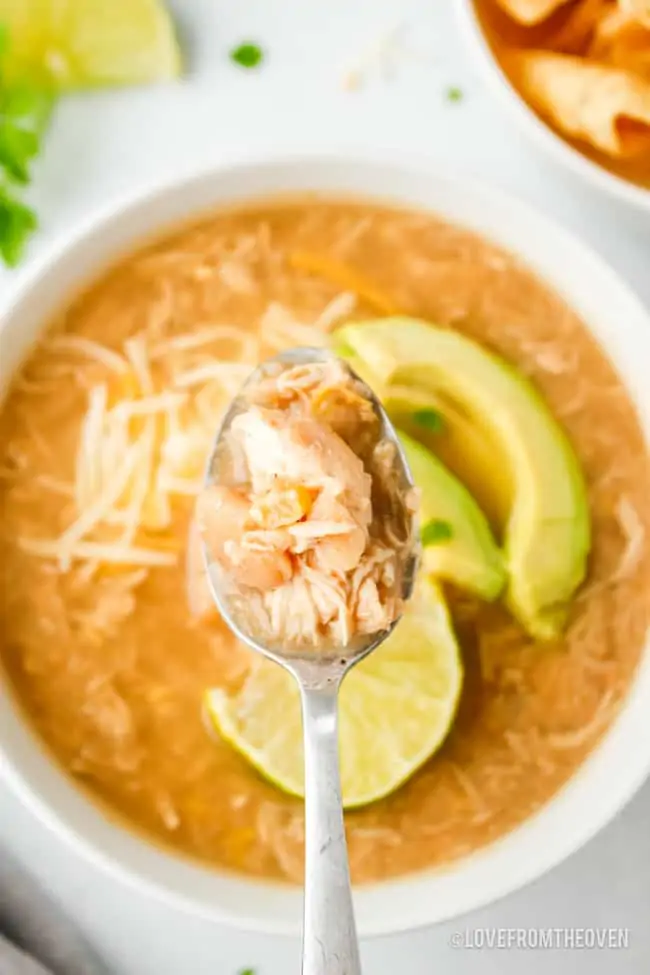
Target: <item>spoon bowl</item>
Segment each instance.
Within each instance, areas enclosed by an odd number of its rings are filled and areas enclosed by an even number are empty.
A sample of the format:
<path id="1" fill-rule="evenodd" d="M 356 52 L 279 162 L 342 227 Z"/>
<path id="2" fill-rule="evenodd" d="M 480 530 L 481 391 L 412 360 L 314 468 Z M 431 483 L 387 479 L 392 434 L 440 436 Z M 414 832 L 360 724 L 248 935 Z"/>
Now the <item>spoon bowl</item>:
<path id="1" fill-rule="evenodd" d="M 227 464 L 227 451 L 224 446 L 235 418 L 249 405 L 246 401 L 246 392 L 273 373 L 277 366 L 294 366 L 339 361 L 360 386 L 379 421 L 381 439 L 390 443 L 395 451 L 395 473 L 399 481 L 400 490 L 405 493 L 415 488 L 409 465 L 394 427 L 379 399 L 373 391 L 355 372 L 349 365 L 328 350 L 312 347 L 297 347 L 283 352 L 261 363 L 246 380 L 221 421 L 208 460 L 205 477 L 205 487 L 224 483 L 224 469 Z M 375 649 L 388 637 L 399 621 L 399 617 L 386 629 L 355 640 L 345 648 L 338 647 L 301 650 L 268 646 L 246 630 L 232 612 L 225 595 L 222 575 L 204 539 L 203 544 L 204 557 L 212 593 L 222 618 L 239 639 L 251 648 L 294 672 L 298 666 L 303 673 L 319 672 L 328 666 L 342 674 L 350 667 Z M 404 562 L 400 597 L 405 603 L 412 595 L 420 554 L 417 529 L 411 532 L 413 543 Z"/>

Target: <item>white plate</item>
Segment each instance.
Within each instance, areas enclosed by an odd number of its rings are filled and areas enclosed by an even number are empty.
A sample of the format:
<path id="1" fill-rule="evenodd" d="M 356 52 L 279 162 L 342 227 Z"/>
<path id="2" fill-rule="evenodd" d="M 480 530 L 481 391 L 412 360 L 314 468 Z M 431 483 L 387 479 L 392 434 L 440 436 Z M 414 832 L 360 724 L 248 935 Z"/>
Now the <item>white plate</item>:
<path id="1" fill-rule="evenodd" d="M 455 0 L 459 22 L 471 56 L 479 66 L 491 89 L 530 139 L 562 167 L 570 172 L 582 182 L 591 185 L 614 200 L 623 203 L 646 216 L 650 216 L 650 191 L 618 176 L 587 157 L 562 138 L 534 112 L 511 83 L 495 57 L 478 18 L 474 0 Z M 642 226 L 647 227 L 647 219 Z"/>
<path id="2" fill-rule="evenodd" d="M 636 402 L 645 433 L 650 443 L 650 387 L 647 381 L 647 364 L 650 360 L 650 320 L 634 296 L 606 265 L 573 237 L 521 203 L 477 183 L 457 180 L 426 162 L 398 156 L 301 156 L 241 161 L 169 183 L 91 218 L 65 244 L 27 272 L 19 293 L 2 322 L 0 358 L 3 388 L 56 307 L 116 257 L 169 225 L 220 205 L 267 195 L 309 190 L 334 195 L 349 194 L 431 211 L 474 230 L 521 255 L 578 312 L 610 356 Z M 489 847 L 443 870 L 431 871 L 358 890 L 355 897 L 360 933 L 369 936 L 412 929 L 451 917 L 494 901 L 536 878 L 576 850 L 609 821 L 631 797 L 650 771 L 650 737 L 647 732 L 650 709 L 650 656 L 646 653 L 622 712 L 600 746 L 556 798 L 523 825 Z M 44 752 L 6 695 L 0 707 L 0 769 L 28 807 L 78 852 L 117 878 L 188 912 L 260 932 L 296 934 L 300 927 L 302 897 L 298 890 L 274 884 L 258 883 L 196 866 L 168 854 L 112 823 L 71 784 Z"/>

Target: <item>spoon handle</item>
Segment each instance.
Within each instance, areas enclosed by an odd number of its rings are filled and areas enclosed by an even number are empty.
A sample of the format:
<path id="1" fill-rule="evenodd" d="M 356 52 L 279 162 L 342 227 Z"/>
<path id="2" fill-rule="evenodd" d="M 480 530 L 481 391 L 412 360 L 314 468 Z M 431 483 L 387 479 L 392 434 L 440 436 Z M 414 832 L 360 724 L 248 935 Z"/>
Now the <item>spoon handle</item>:
<path id="1" fill-rule="evenodd" d="M 344 828 L 339 765 L 337 720 L 338 710 L 338 682 L 321 688 L 302 687 L 302 700 L 305 752 L 305 782 L 306 812 L 305 816 L 306 872 L 302 975 L 361 975 L 359 952 L 353 909 L 346 840 Z"/>

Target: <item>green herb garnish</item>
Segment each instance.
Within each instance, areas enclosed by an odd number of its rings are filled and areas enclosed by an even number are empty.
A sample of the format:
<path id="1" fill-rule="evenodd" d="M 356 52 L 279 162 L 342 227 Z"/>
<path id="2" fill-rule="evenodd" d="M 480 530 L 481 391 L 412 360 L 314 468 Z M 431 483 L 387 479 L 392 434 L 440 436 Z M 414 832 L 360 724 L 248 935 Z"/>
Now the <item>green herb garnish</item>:
<path id="1" fill-rule="evenodd" d="M 37 226 L 36 214 L 20 199 L 16 184 L 24 186 L 31 182 L 31 164 L 41 151 L 42 138 L 51 114 L 54 98 L 51 92 L 28 83 L 5 83 L 0 69 L 0 256 L 8 266 L 14 266 L 21 260 L 27 240 Z M 7 49 L 8 38 L 6 29 L 0 24 L 0 60 Z"/>
<path id="2" fill-rule="evenodd" d="M 255 975 L 255 971 L 251 968 L 246 968 L 248 969 L 239 970 L 238 975 Z"/>
<path id="3" fill-rule="evenodd" d="M 464 97 L 463 91 L 459 87 L 453 86 L 449 86 L 446 91 L 446 97 L 449 102 L 456 103 L 462 101 Z"/>
<path id="4" fill-rule="evenodd" d="M 6 177 L 24 185 L 30 182 L 30 164 L 39 153 L 41 146 L 41 139 L 44 132 L 52 109 L 53 99 L 50 94 L 32 86 L 24 85 L 2 88 L 0 83 L 0 166 L 4 168 Z"/>
<path id="5" fill-rule="evenodd" d="M 443 542 L 448 541 L 453 535 L 451 526 L 448 522 L 438 519 L 432 519 L 421 527 L 421 537 L 422 545 L 426 547 Z"/>
<path id="6" fill-rule="evenodd" d="M 337 340 L 334 346 L 333 350 L 339 358 L 348 359 L 355 359 L 355 351 L 351 345 L 343 341 Z"/>
<path id="7" fill-rule="evenodd" d="M 429 408 L 424 408 L 413 411 L 412 418 L 413 422 L 418 426 L 430 432 L 441 432 L 444 427 L 444 421 L 442 415 L 436 410 Z"/>
<path id="8" fill-rule="evenodd" d="M 38 225 L 37 217 L 33 210 L 7 191 L 4 187 L 0 187 L 0 256 L 9 267 L 15 267 L 22 257 L 27 240 Z"/>
<path id="9" fill-rule="evenodd" d="M 264 57 L 264 53 L 258 44 L 247 42 L 241 44 L 233 49 L 230 53 L 230 59 L 242 67 L 250 69 L 257 67 L 262 61 Z"/>

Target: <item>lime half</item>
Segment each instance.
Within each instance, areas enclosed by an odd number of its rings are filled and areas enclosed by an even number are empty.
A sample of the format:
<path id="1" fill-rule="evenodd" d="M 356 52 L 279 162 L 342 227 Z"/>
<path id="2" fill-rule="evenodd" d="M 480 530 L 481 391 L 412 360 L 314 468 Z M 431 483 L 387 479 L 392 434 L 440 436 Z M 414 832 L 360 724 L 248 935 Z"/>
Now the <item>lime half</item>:
<path id="1" fill-rule="evenodd" d="M 177 77 L 181 69 L 181 56 L 171 19 L 164 5 L 158 0 L 0 0 L 0 21 L 6 32 L 6 51 L 3 58 L 3 73 L 11 78 L 19 78 L 63 88 L 103 85 L 147 83 Z"/>
<path id="2" fill-rule="evenodd" d="M 368 804 L 389 794 L 413 774 L 439 747 L 453 722 L 462 683 L 462 667 L 457 643 L 443 596 L 433 581 L 422 579 L 404 617 L 386 642 L 353 670 L 343 683 L 340 698 L 340 737 L 343 801 L 347 808 Z M 302 728 L 299 695 L 294 679 L 281 667 L 260 657 L 254 660 L 252 669 L 240 691 L 230 696 L 217 688 L 206 693 L 206 708 L 220 734 L 260 772 L 282 790 L 297 795 L 304 795 Z"/>

